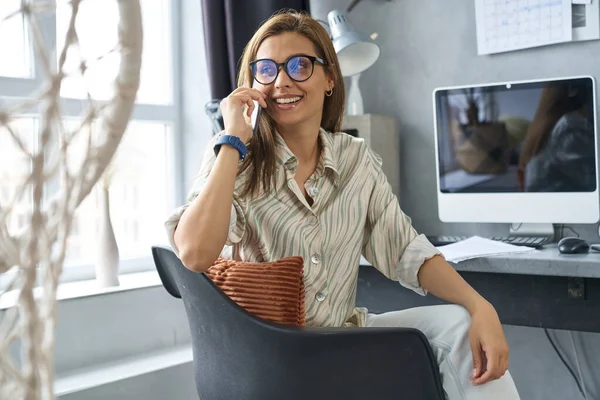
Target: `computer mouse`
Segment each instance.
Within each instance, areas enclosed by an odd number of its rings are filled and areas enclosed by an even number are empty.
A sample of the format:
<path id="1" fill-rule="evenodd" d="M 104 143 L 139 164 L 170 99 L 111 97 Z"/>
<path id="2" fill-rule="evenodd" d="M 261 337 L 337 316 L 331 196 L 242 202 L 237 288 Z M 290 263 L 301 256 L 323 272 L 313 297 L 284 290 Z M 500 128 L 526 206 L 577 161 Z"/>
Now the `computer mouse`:
<path id="1" fill-rule="evenodd" d="M 589 244 L 584 240 L 579 238 L 573 237 L 567 237 L 560 240 L 558 244 L 558 249 L 560 253 L 565 254 L 581 254 L 589 252 L 590 248 Z"/>

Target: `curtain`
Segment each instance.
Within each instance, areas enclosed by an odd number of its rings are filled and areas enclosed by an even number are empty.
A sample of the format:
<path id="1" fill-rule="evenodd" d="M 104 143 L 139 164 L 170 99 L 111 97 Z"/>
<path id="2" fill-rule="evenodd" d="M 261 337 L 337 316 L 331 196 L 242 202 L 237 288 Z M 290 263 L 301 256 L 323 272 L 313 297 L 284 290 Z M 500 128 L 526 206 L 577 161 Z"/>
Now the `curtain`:
<path id="1" fill-rule="evenodd" d="M 308 0 L 202 0 L 202 5 L 205 41 L 211 93 L 212 98 L 220 100 L 228 95 L 237 85 L 237 78 L 238 64 L 244 47 L 261 24 L 277 11 L 284 9 L 291 9 L 310 12 Z"/>

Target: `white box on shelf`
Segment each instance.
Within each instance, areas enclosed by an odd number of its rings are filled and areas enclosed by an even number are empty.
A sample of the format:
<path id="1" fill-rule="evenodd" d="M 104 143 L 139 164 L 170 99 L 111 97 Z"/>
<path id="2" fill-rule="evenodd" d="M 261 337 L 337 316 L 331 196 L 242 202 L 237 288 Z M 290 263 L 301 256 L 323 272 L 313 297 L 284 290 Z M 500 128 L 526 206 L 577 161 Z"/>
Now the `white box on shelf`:
<path id="1" fill-rule="evenodd" d="M 383 165 L 382 168 L 392 188 L 394 194 L 399 198 L 401 185 L 400 178 L 400 139 L 398 129 L 398 124 L 395 118 L 389 116 L 376 114 L 363 114 L 361 115 L 345 115 L 342 124 L 342 131 L 357 137 L 364 139 L 366 144 L 382 158 Z"/>

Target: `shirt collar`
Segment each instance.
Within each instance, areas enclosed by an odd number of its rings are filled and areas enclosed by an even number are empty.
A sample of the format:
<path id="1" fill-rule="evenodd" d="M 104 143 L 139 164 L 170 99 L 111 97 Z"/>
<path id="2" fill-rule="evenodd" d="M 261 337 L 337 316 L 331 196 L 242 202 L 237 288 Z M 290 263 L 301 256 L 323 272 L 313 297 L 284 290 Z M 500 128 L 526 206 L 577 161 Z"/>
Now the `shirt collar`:
<path id="1" fill-rule="evenodd" d="M 337 155 L 334 151 L 334 137 L 335 133 L 329 132 L 322 128 L 320 128 L 320 132 L 319 137 L 321 141 L 322 145 L 322 155 L 321 161 L 316 169 L 322 168 L 321 174 L 325 170 L 329 169 L 333 174 L 335 184 L 337 184 L 339 177 L 339 173 L 337 167 Z"/>
<path id="2" fill-rule="evenodd" d="M 322 147 L 321 157 L 316 169 L 315 174 L 318 177 L 324 174 L 326 170 L 330 170 L 332 172 L 334 183 L 337 185 L 339 177 L 339 173 L 337 167 L 337 158 L 335 153 L 334 155 L 334 141 L 333 134 L 320 127 L 319 137 Z M 288 147 L 284 140 L 279 133 L 275 131 L 275 153 L 277 161 L 287 169 L 295 171 L 297 167 L 297 159 Z"/>
<path id="3" fill-rule="evenodd" d="M 275 130 L 275 151 L 276 161 L 282 165 L 289 169 L 295 169 L 297 166 L 297 159 L 288 147 L 284 140 L 279 133 Z"/>

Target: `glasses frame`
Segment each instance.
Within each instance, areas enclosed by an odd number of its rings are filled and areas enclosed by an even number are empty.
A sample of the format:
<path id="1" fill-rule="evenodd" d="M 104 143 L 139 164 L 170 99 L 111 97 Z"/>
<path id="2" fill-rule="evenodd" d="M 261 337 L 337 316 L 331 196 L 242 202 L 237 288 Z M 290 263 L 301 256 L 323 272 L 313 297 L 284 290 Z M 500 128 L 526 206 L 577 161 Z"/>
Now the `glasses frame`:
<path id="1" fill-rule="evenodd" d="M 302 54 L 296 54 L 289 57 L 283 63 L 278 63 L 274 60 L 266 58 L 258 59 L 253 61 L 249 63 L 250 68 L 253 79 L 254 80 L 263 85 L 269 85 L 276 81 L 282 67 L 289 78 L 296 82 L 304 82 L 311 78 L 314 73 L 315 62 L 317 62 L 324 66 L 328 63 L 323 59 L 319 57 Z M 311 61 L 311 73 L 306 79 L 300 80 L 293 78 L 289 73 L 287 68 L 289 61 L 297 57 L 305 57 Z M 274 63 L 277 69 L 277 72 L 273 80 L 267 83 L 263 83 L 256 78 L 255 67 L 257 63 L 263 61 L 270 61 Z"/>

